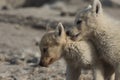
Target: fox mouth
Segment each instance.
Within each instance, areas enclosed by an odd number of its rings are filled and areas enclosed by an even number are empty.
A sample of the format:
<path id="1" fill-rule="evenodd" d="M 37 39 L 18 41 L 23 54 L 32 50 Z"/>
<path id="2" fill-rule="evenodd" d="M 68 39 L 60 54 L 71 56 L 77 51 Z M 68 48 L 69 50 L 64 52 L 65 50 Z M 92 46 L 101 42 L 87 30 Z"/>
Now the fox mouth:
<path id="1" fill-rule="evenodd" d="M 55 59 L 51 58 L 48 63 L 41 61 L 40 61 L 39 65 L 42 67 L 47 67 L 55 61 Z"/>
<path id="2" fill-rule="evenodd" d="M 82 33 L 80 32 L 76 34 L 75 33 L 74 37 L 77 37 Z"/>
<path id="3" fill-rule="evenodd" d="M 52 57 L 49 62 L 49 65 L 53 63 L 55 61 Z"/>
<path id="4" fill-rule="evenodd" d="M 71 38 L 72 40 L 76 40 L 79 36 L 81 33 L 79 31 L 79 33 L 72 35 Z"/>
<path id="5" fill-rule="evenodd" d="M 39 65 L 42 67 L 48 67 L 48 65 L 44 63 L 41 61 L 40 61 Z"/>

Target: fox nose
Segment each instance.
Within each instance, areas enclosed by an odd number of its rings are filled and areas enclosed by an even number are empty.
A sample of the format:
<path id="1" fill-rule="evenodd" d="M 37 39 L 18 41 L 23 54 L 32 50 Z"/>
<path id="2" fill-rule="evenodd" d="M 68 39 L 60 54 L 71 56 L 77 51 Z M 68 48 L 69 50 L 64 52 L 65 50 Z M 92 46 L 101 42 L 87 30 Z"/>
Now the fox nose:
<path id="1" fill-rule="evenodd" d="M 42 62 L 42 61 L 40 61 L 39 66 L 44 67 L 49 67 Z"/>
<path id="2" fill-rule="evenodd" d="M 43 65 L 42 61 L 40 61 L 39 65 L 43 67 L 44 67 L 44 63 Z"/>

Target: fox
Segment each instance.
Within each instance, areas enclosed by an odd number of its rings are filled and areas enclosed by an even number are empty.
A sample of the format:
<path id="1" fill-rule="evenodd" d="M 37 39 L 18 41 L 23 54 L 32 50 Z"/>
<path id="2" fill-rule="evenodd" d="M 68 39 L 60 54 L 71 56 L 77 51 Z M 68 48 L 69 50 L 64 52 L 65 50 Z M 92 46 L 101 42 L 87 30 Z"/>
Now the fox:
<path id="1" fill-rule="evenodd" d="M 55 31 L 50 31 L 43 35 L 43 36 L 40 42 L 39 46 L 41 53 L 41 57 L 39 65 L 44 67 L 48 67 L 49 65 L 62 58 L 66 61 L 67 66 L 66 75 L 66 80 L 81 80 L 83 79 L 80 79 L 81 71 L 81 70 L 88 69 L 92 70 L 93 72 L 93 76 L 94 80 L 104 80 L 108 78 L 109 76 L 109 74 L 106 74 L 106 72 L 103 70 L 110 69 L 111 69 L 110 65 L 109 68 L 108 68 L 106 63 L 100 60 L 96 53 L 96 51 L 94 47 L 91 43 L 91 42 L 83 40 L 79 41 L 74 41 L 70 39 L 67 35 L 65 30 L 62 24 L 63 23 L 59 23 Z M 110 72 L 110 70 L 107 70 L 107 73 L 112 73 Z"/>
<path id="2" fill-rule="evenodd" d="M 83 9 L 84 10 L 79 11 L 77 15 L 76 14 L 75 22 L 75 26 L 77 26 L 72 29 L 68 31 L 67 30 L 68 35 L 70 35 L 71 36 L 73 40 L 79 40 L 77 41 L 84 40 L 88 40 L 93 44 L 97 51 L 97 53 L 101 58 L 103 60 L 109 64 L 114 68 L 110 70 L 113 72 L 111 75 L 115 72 L 115 80 L 120 80 L 120 24 L 116 24 L 117 20 L 116 21 L 112 20 L 109 16 L 104 13 L 101 2 L 98 0 L 91 0 L 92 2 L 92 4 L 88 6 L 90 7 L 88 7 Z M 73 33 L 75 28 L 76 29 L 78 30 L 74 33 Z"/>

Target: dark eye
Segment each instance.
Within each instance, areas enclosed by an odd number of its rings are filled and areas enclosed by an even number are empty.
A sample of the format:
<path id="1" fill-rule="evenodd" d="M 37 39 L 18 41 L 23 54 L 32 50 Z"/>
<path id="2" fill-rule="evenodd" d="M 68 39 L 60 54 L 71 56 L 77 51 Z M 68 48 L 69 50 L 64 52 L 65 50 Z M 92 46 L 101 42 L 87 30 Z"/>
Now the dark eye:
<path id="1" fill-rule="evenodd" d="M 79 20 L 75 23 L 78 25 L 79 25 L 83 22 L 82 21 L 81 19 L 77 19 Z"/>
<path id="2" fill-rule="evenodd" d="M 48 48 L 43 48 L 43 52 L 46 53 L 48 50 Z"/>

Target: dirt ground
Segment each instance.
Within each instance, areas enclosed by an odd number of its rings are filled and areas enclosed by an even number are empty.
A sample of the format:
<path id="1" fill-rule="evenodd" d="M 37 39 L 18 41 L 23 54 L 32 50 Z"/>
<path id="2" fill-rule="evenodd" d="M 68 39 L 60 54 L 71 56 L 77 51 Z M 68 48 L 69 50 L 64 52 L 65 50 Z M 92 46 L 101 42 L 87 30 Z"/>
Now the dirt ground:
<path id="1" fill-rule="evenodd" d="M 41 7 L 24 8 L 12 10 L 1 10 L 0 13 L 0 80 L 65 80 L 65 72 L 66 66 L 64 60 L 60 60 L 51 65 L 47 68 L 36 66 L 38 63 L 40 59 L 40 54 L 39 47 L 35 44 L 39 42 L 42 36 L 47 31 L 45 30 L 40 28 L 36 28 L 31 24 L 30 20 L 26 19 L 25 20 L 21 18 L 19 20 L 18 17 L 20 16 L 24 17 L 28 16 L 36 18 L 34 19 L 31 21 L 34 21 L 34 24 L 41 24 L 39 25 L 43 24 L 35 19 L 38 18 L 47 19 L 45 20 L 50 19 L 46 22 L 51 23 L 50 28 L 54 22 L 54 21 L 58 21 L 57 22 L 61 21 L 69 24 L 70 23 L 72 22 L 73 23 L 75 15 L 70 15 L 70 13 L 75 13 L 75 9 L 76 10 L 82 6 L 76 5 L 69 5 L 67 6 L 63 3 L 59 3 L 61 4 L 55 3 L 57 4 L 53 4 L 51 8 L 48 8 L 52 5 L 48 6 L 48 5 L 41 8 Z M 104 7 L 104 11 L 116 20 L 119 21 L 120 19 L 120 8 L 114 8 Z M 5 15 L 1 16 L 1 14 L 4 14 L 9 15 L 14 17 L 10 18 L 12 17 L 6 17 Z M 63 10 L 64 11 L 66 12 L 64 13 L 68 15 L 61 14 Z M 17 18 L 14 16 L 18 16 Z M 45 22 L 44 24 L 47 25 Z M 56 7 L 53 6 L 58 6 Z M 50 22 L 48 21 L 51 20 Z"/>

